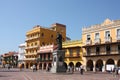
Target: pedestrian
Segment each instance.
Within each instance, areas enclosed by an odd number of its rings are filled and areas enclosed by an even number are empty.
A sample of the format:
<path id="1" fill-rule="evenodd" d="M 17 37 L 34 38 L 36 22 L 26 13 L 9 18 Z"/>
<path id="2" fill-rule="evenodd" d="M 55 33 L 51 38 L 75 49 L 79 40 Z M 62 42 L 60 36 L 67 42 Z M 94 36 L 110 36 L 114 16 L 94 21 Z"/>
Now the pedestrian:
<path id="1" fill-rule="evenodd" d="M 10 64 L 8 64 L 8 71 L 10 68 Z"/>
<path id="2" fill-rule="evenodd" d="M 68 72 L 70 72 L 70 66 L 68 64 Z"/>
<path id="3" fill-rule="evenodd" d="M 49 73 L 50 67 L 48 65 L 46 68 L 46 72 L 47 70 Z"/>
<path id="4" fill-rule="evenodd" d="M 82 65 L 81 64 L 80 70 L 80 74 L 83 75 L 83 70 L 84 70 Z"/>
<path id="5" fill-rule="evenodd" d="M 72 66 L 72 67 L 71 70 L 72 68 L 72 73 L 74 73 L 74 66 Z"/>
<path id="6" fill-rule="evenodd" d="M 19 68 L 21 72 L 22 70 L 22 64 L 19 64 Z"/>
<path id="7" fill-rule="evenodd" d="M 34 64 L 33 67 L 32 66 L 33 69 L 33 73 L 36 69 L 36 66 Z"/>

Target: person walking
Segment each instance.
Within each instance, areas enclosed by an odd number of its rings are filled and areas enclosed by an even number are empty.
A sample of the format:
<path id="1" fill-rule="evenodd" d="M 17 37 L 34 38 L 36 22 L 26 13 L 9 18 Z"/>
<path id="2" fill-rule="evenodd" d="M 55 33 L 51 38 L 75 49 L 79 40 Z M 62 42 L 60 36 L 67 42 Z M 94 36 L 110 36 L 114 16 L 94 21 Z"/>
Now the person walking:
<path id="1" fill-rule="evenodd" d="M 74 66 L 72 66 L 72 75 L 74 72 Z"/>
<path id="2" fill-rule="evenodd" d="M 84 71 L 82 64 L 80 67 L 80 74 L 83 75 L 83 71 Z"/>
<path id="3" fill-rule="evenodd" d="M 33 73 L 36 69 L 36 66 L 34 64 L 33 67 L 32 66 L 33 69 Z"/>
<path id="4" fill-rule="evenodd" d="M 70 72 L 70 66 L 68 64 L 68 72 Z"/>

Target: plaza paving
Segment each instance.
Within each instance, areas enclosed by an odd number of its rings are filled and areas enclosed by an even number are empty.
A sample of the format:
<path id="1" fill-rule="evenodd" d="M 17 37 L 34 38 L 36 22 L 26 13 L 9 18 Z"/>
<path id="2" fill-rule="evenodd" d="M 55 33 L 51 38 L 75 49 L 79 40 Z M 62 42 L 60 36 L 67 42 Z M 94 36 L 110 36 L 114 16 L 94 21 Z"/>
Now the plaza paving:
<path id="1" fill-rule="evenodd" d="M 83 76 L 82 74 L 81 76 L 79 72 L 74 72 L 73 74 L 71 73 L 59 73 L 55 74 L 48 72 L 39 70 L 36 72 L 32 72 L 32 70 L 24 69 L 26 70 L 21 71 L 18 69 L 10 69 L 10 70 L 3 68 L 5 69 L 0 69 L 0 80 L 120 80 L 120 75 L 115 76 L 117 77 L 114 76 L 110 73 L 103 73 L 99 72 L 95 73 L 91 72 L 84 72 Z"/>

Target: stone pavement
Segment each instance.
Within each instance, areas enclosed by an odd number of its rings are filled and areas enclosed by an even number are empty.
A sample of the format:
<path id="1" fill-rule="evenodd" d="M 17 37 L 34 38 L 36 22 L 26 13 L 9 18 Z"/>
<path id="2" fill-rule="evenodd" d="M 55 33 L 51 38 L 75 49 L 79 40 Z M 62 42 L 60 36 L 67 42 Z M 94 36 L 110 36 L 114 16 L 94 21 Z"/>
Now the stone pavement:
<path id="1" fill-rule="evenodd" d="M 114 76 L 110 73 L 105 73 L 99 72 L 95 73 L 91 72 L 86 72 L 82 75 L 81 76 L 79 72 L 74 72 L 73 74 L 71 73 L 60 73 L 54 74 L 49 72 L 38 70 L 40 71 L 32 72 L 32 70 L 24 69 L 26 70 L 21 71 L 18 69 L 9 69 L 11 70 L 4 69 L 0 69 L 0 80 L 120 80 L 120 75 L 115 76 L 117 77 Z"/>

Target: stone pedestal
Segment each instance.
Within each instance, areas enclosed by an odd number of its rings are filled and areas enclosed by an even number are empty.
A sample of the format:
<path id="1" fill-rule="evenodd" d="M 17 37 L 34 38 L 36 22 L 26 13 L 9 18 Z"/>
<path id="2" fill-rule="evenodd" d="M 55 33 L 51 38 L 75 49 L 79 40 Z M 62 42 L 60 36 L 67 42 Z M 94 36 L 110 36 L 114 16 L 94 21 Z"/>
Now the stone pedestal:
<path id="1" fill-rule="evenodd" d="M 57 51 L 53 51 L 53 58 L 52 65 L 51 72 L 54 73 L 66 72 L 66 67 L 65 69 L 64 61 L 65 51 L 63 50 L 55 50 Z"/>

